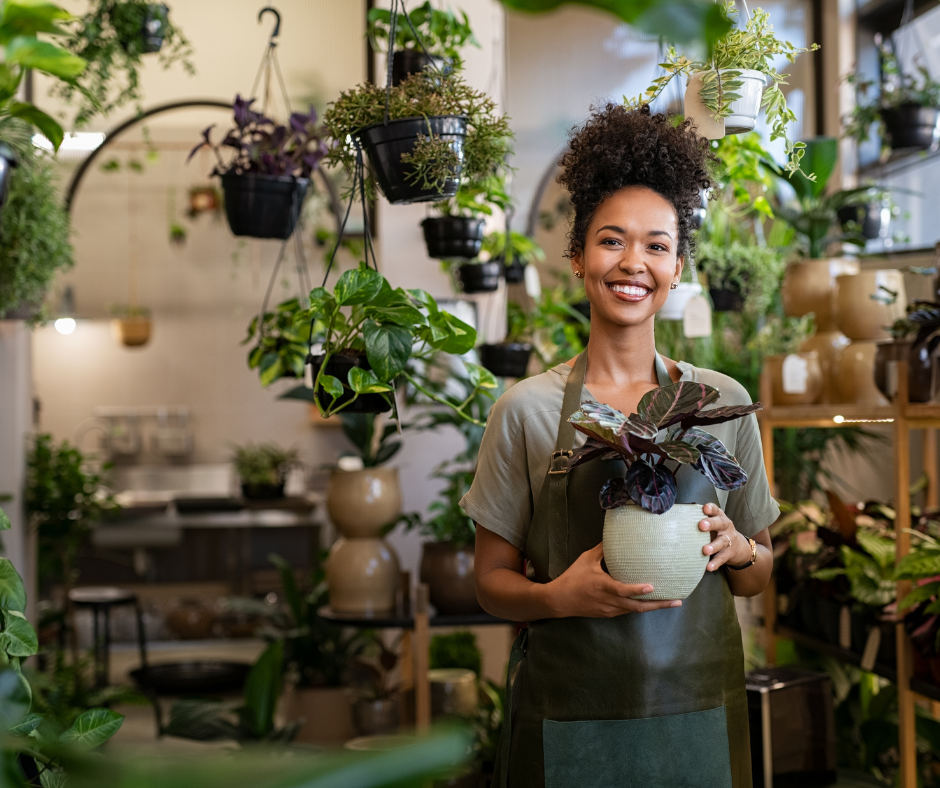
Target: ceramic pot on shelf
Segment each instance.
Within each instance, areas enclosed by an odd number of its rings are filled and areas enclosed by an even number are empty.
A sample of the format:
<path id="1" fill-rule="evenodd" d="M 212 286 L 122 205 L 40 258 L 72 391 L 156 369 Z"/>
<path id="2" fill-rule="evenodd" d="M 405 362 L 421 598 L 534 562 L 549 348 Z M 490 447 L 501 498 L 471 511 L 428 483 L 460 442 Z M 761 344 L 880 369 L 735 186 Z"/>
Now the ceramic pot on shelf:
<path id="1" fill-rule="evenodd" d="M 330 518 L 342 535 L 331 548 L 327 565 L 327 580 L 331 608 L 339 612 L 357 615 L 369 615 L 395 609 L 400 580 L 399 561 L 393 549 L 381 537 L 382 527 L 397 517 L 401 510 L 401 494 L 397 469 L 384 466 L 351 471 L 333 469 L 327 491 L 327 508 Z"/>
<path id="2" fill-rule="evenodd" d="M 858 273 L 859 269 L 858 263 L 848 258 L 829 258 L 827 259 L 799 259 L 788 264 L 781 288 L 781 294 L 785 315 L 792 317 L 801 317 L 810 313 L 814 314 L 817 332 L 827 332 L 836 330 L 835 280 L 838 275 Z"/>
<path id="3" fill-rule="evenodd" d="M 836 309 L 839 329 L 852 341 L 871 341 L 889 339 L 887 327 L 904 316 L 907 301 L 902 271 L 894 269 L 881 270 L 868 270 L 853 274 L 844 274 L 836 277 Z M 887 303 L 879 297 L 894 297 L 893 303 Z"/>
<path id="4" fill-rule="evenodd" d="M 874 363 L 874 378 L 877 389 L 893 402 L 898 386 L 897 366 L 899 361 L 906 361 L 908 365 L 908 401 L 920 403 L 928 402 L 933 398 L 935 361 L 924 344 L 914 349 L 912 341 L 905 340 L 878 343 Z"/>
<path id="5" fill-rule="evenodd" d="M 823 375 L 819 355 L 816 351 L 802 351 L 798 353 L 766 357 L 765 362 L 770 374 L 772 387 L 772 401 L 774 406 L 791 406 L 815 404 L 820 401 L 823 391 Z"/>
<path id="6" fill-rule="evenodd" d="M 396 697 L 388 698 L 371 700 L 365 699 L 357 699 L 352 706 L 352 713 L 355 728 L 358 736 L 364 736 L 395 733 L 401 724 L 401 707 L 400 700 Z"/>
<path id="7" fill-rule="evenodd" d="M 478 705 L 478 692 L 477 675 L 473 670 L 458 668 L 429 669 L 428 676 L 430 681 L 432 718 L 447 717 L 472 717 Z"/>
<path id="8" fill-rule="evenodd" d="M 818 354 L 822 377 L 822 391 L 818 401 L 822 403 L 836 403 L 841 401 L 841 395 L 836 382 L 833 377 L 836 358 L 849 344 L 848 338 L 838 330 L 817 333 L 803 342 L 800 346 L 800 352 L 814 351 Z"/>
<path id="9" fill-rule="evenodd" d="M 837 356 L 834 367 L 834 378 L 837 384 L 841 402 L 872 406 L 888 406 L 889 402 L 875 384 L 874 367 L 878 344 L 872 341 L 853 341 Z"/>
<path id="10" fill-rule="evenodd" d="M 440 615 L 460 615 L 481 613 L 482 609 L 477 600 L 474 576 L 474 545 L 458 547 L 448 542 L 424 543 L 420 568 L 420 580 L 429 586 L 430 601 Z"/>
<path id="11" fill-rule="evenodd" d="M 300 743 L 333 746 L 340 745 L 355 736 L 352 711 L 352 702 L 349 689 L 345 687 L 298 687 L 292 684 L 287 684 L 278 710 L 287 722 L 300 721 L 301 725 L 295 740 Z"/>

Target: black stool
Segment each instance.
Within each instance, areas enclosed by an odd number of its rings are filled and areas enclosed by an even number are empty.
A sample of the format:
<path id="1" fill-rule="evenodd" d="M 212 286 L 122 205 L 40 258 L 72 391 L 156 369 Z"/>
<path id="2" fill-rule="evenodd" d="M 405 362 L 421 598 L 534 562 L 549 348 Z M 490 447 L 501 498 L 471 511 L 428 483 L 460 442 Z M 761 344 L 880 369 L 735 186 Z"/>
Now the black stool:
<path id="1" fill-rule="evenodd" d="M 136 594 L 114 587 L 90 587 L 69 590 L 68 599 L 76 608 L 90 608 L 93 616 L 93 626 L 95 682 L 96 687 L 101 688 L 109 685 L 109 654 L 111 638 L 110 633 L 110 612 L 112 607 L 131 605 L 135 608 L 137 627 L 139 652 L 142 666 L 146 668 L 146 640 L 141 607 Z"/>

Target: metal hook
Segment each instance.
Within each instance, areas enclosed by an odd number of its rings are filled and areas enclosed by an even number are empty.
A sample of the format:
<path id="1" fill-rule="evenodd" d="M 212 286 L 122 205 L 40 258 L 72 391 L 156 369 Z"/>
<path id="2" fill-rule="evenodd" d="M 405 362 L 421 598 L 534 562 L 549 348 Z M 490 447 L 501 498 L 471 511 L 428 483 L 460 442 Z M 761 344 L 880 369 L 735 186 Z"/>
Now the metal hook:
<path id="1" fill-rule="evenodd" d="M 259 24 L 263 19 L 264 15 L 269 12 L 275 15 L 276 20 L 274 28 L 269 39 L 270 43 L 274 43 L 274 41 L 279 35 L 281 19 L 280 13 L 273 6 L 266 6 L 260 10 L 258 17 Z"/>

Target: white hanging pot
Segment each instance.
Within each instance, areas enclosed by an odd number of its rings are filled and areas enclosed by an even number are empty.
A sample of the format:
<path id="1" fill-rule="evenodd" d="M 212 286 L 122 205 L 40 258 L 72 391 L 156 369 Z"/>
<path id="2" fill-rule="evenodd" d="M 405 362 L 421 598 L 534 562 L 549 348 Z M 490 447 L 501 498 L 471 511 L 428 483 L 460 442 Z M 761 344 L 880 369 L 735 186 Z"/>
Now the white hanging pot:
<path id="1" fill-rule="evenodd" d="M 727 135 L 746 133 L 754 129 L 760 112 L 762 97 L 767 79 L 766 75 L 756 70 L 738 70 L 743 84 L 737 92 L 742 97 L 730 103 L 731 114 L 724 118 L 715 119 L 712 112 L 704 104 L 699 94 L 701 88 L 703 74 L 709 72 L 696 72 L 689 77 L 684 103 L 685 117 L 694 121 L 699 134 L 709 139 L 719 139 Z M 726 74 L 729 70 L 723 69 L 718 71 L 719 75 Z"/>
<path id="2" fill-rule="evenodd" d="M 677 289 L 669 291 L 668 297 L 659 312 L 659 318 L 664 320 L 679 321 L 683 319 L 686 306 L 688 302 L 693 296 L 700 295 L 703 290 L 702 285 L 698 283 L 684 282 L 680 282 Z"/>

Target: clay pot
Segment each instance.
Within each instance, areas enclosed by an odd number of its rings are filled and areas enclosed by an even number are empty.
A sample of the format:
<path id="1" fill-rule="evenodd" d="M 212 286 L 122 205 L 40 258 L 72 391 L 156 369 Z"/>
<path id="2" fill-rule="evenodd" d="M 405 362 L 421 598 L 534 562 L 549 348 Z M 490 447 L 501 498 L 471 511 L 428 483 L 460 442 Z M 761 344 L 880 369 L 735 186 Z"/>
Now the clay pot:
<path id="1" fill-rule="evenodd" d="M 849 344 L 837 357 L 834 367 L 834 376 L 842 402 L 873 406 L 886 406 L 890 403 L 876 386 L 874 378 L 874 365 L 878 344 L 871 341 L 856 341 Z"/>
<path id="2" fill-rule="evenodd" d="M 339 687 L 327 687 L 301 688 L 294 685 L 287 685 L 279 705 L 279 711 L 287 722 L 303 721 L 295 741 L 308 744 L 335 745 L 342 744 L 355 736 L 355 730 L 353 726 L 352 704 L 348 688 Z"/>
<path id="3" fill-rule="evenodd" d="M 397 468 L 380 466 L 354 471 L 332 470 L 327 491 L 327 508 L 330 518 L 344 536 L 349 538 L 378 537 L 383 526 L 395 519 L 401 513 L 401 494 Z"/>
<path id="4" fill-rule="evenodd" d="M 887 397 L 893 401 L 897 392 L 897 365 L 899 361 L 908 361 L 908 402 L 929 402 L 933 397 L 934 377 L 934 360 L 930 355 L 926 346 L 922 345 L 914 350 L 911 341 L 890 341 L 878 344 L 874 364 L 874 377 L 877 388 Z"/>
<path id="5" fill-rule="evenodd" d="M 166 617 L 166 624 L 172 632 L 182 639 L 203 639 L 210 635 L 215 619 L 215 614 L 209 607 L 200 600 L 192 599 L 183 599 L 169 611 Z"/>
<path id="6" fill-rule="evenodd" d="M 902 272 L 894 269 L 862 271 L 858 273 L 841 275 L 836 278 L 836 306 L 840 330 L 851 340 L 867 341 L 889 339 L 887 327 L 905 315 L 905 307 L 907 302 Z M 887 291 L 897 292 L 896 300 L 890 305 L 871 297 Z"/>
<path id="7" fill-rule="evenodd" d="M 823 390 L 823 375 L 818 353 L 814 351 L 803 351 L 793 354 L 770 356 L 764 360 L 771 375 L 773 406 L 789 406 L 815 404 L 820 401 Z"/>
<path id="8" fill-rule="evenodd" d="M 477 601 L 474 576 L 474 546 L 458 547 L 446 542 L 424 544 L 420 569 L 420 581 L 428 584 L 431 604 L 435 607 L 438 613 L 444 615 L 457 615 L 481 613 L 482 609 Z"/>
<path id="9" fill-rule="evenodd" d="M 838 387 L 833 378 L 833 373 L 835 361 L 839 353 L 849 345 L 849 339 L 839 331 L 818 332 L 800 345 L 800 351 L 814 351 L 818 354 L 822 375 L 822 391 L 818 401 L 822 403 L 835 403 L 841 401 Z"/>
<path id="10" fill-rule="evenodd" d="M 817 331 L 824 332 L 836 330 L 835 305 L 835 279 L 838 275 L 857 273 L 859 269 L 858 263 L 847 258 L 829 258 L 827 259 L 802 259 L 791 262 L 787 267 L 781 289 L 781 294 L 785 315 L 792 317 L 801 317 L 810 313 L 814 314 Z"/>
<path id="11" fill-rule="evenodd" d="M 455 716 L 468 717 L 474 714 L 478 704 L 477 676 L 472 670 L 458 668 L 430 669 L 428 673 L 431 689 L 431 709 L 433 718 Z"/>
<path id="12" fill-rule="evenodd" d="M 381 734 L 393 733 L 398 730 L 401 722 L 401 707 L 398 697 L 372 700 L 360 699 L 355 701 L 352 706 L 352 711 L 354 726 L 358 736 L 367 736 Z"/>

